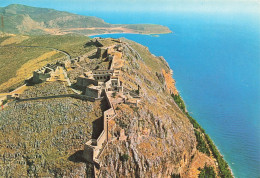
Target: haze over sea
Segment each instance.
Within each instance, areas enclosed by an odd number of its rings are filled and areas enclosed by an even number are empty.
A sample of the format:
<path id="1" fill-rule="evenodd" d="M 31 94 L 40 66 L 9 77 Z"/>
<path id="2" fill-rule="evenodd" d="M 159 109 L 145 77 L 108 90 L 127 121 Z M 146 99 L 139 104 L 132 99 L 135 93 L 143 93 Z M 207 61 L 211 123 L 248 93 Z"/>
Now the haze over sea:
<path id="1" fill-rule="evenodd" d="M 158 1 L 152 0 L 148 1 L 144 0 L 135 1 L 119 0 L 112 0 L 108 2 L 104 0 L 36 0 L 10 0 L 0 2 L 0 6 L 5 6 L 12 3 L 19 3 L 33 6 L 53 8 L 59 10 L 64 10 L 83 15 L 90 15 L 100 17 L 110 23 L 119 23 L 123 24 L 144 23 L 162 24 L 167 26 L 175 33 L 162 35 L 155 37 L 149 35 L 127 34 L 119 34 L 99 35 L 103 37 L 124 37 L 135 41 L 149 47 L 150 51 L 155 55 L 164 57 L 173 69 L 177 87 L 186 104 L 189 112 L 203 127 L 213 140 L 231 167 L 235 177 L 244 178 L 254 178 L 260 176 L 260 70 L 260 28 L 259 3 L 255 0 L 243 1 L 222 0 L 202 1 L 184 0 L 180 2 L 169 0 Z M 216 12 L 211 11 L 217 7 Z M 175 6 L 179 11 L 174 11 Z M 250 6 L 247 2 L 253 2 Z M 230 12 L 236 9 L 236 13 Z M 193 6 L 193 10 L 188 9 Z"/>
<path id="2" fill-rule="evenodd" d="M 155 37 L 148 35 L 124 34 L 119 34 L 99 35 L 102 37 L 112 37 L 116 38 L 123 37 L 130 39 L 149 47 L 150 51 L 157 56 L 164 56 L 172 69 L 173 69 L 177 87 L 187 106 L 188 110 L 191 114 L 202 126 L 214 141 L 227 162 L 229 163 L 235 176 L 240 178 L 251 177 L 260 177 L 260 172 L 259 168 L 260 164 L 260 122 L 259 124 L 260 115 L 260 24 L 254 15 L 248 15 L 222 16 L 215 14 L 208 15 L 202 14 L 186 14 L 137 13 L 133 14 L 120 12 L 119 14 L 107 13 L 91 14 L 102 18 L 111 23 L 152 23 L 166 25 L 175 33 L 162 35 Z"/>

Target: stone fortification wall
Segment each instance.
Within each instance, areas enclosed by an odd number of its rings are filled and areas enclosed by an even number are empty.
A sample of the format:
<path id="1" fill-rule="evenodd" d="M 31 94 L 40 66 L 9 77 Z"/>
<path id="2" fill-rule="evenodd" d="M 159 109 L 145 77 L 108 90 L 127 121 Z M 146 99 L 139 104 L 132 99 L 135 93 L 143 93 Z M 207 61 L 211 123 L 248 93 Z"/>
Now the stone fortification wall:
<path id="1" fill-rule="evenodd" d="M 33 83 L 40 83 L 45 81 L 49 78 L 51 77 L 50 73 L 45 73 L 33 72 Z"/>
<path id="2" fill-rule="evenodd" d="M 81 87 L 85 87 L 91 85 L 92 84 L 96 86 L 98 86 L 98 81 L 91 79 L 90 79 L 83 77 L 79 77 L 78 79 L 77 77 L 77 81 L 76 85 Z"/>
<path id="3" fill-rule="evenodd" d="M 97 146 L 100 148 L 102 148 L 102 145 L 105 141 L 107 137 L 107 132 L 104 130 L 103 130 L 97 140 Z"/>
<path id="4" fill-rule="evenodd" d="M 90 141 L 86 142 L 85 146 L 84 144 L 83 158 L 90 162 L 94 162 L 95 157 L 98 155 L 98 148 L 95 146 L 92 145 L 96 145 L 96 140 L 88 140 Z"/>
<path id="5" fill-rule="evenodd" d="M 95 89 L 87 87 L 86 88 L 85 95 L 86 95 L 90 97 L 96 98 L 100 98 L 101 96 L 101 89 Z"/>
<path id="6" fill-rule="evenodd" d="M 73 94 L 65 94 L 63 95 L 58 95 L 50 96 L 38 97 L 32 98 L 22 99 L 18 99 L 20 100 L 16 102 L 28 101 L 32 100 L 47 99 L 57 98 L 72 97 L 78 99 L 91 101 L 93 102 L 97 100 L 99 100 L 93 97 L 90 97 L 85 95 Z"/>
<path id="7" fill-rule="evenodd" d="M 105 110 L 103 114 L 103 130 L 99 136 L 96 140 L 89 140 L 84 146 L 84 151 L 83 156 L 87 161 L 92 162 L 97 162 L 97 158 L 98 154 L 100 156 L 104 149 L 105 148 L 102 148 L 104 143 L 108 141 L 108 120 L 109 120 L 114 117 L 116 113 L 115 112 L 112 104 L 106 92 L 104 92 L 104 97 L 109 109 Z"/>

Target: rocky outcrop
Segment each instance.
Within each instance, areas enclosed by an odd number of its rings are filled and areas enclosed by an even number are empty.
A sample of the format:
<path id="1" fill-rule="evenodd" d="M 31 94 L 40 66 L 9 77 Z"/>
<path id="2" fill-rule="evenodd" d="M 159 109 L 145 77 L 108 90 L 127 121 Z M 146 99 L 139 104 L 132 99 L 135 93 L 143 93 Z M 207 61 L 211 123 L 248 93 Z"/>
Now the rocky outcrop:
<path id="1" fill-rule="evenodd" d="M 169 177 L 173 176 L 192 177 L 190 173 L 199 174 L 198 168 L 208 164 L 214 166 L 214 159 L 203 153 L 198 153 L 196 137 L 194 133 L 194 129 L 189 119 L 176 104 L 171 94 L 177 94 L 172 73 L 167 63 L 161 58 L 152 55 L 146 47 L 125 39 L 118 40 L 106 39 L 105 47 L 109 47 L 110 42 L 120 50 L 120 57 L 114 65 L 120 73 L 117 79 L 125 90 L 118 93 L 112 90 L 106 91 L 105 96 L 96 101 L 90 101 L 86 98 L 77 99 L 68 97 L 48 98 L 49 94 L 61 96 L 72 93 L 76 90 L 84 95 L 87 86 L 72 89 L 63 81 L 51 81 L 31 86 L 21 95 L 21 100 L 8 102 L 9 106 L 0 112 L 0 135 L 7 139 L 1 139 L 0 160 L 1 165 L 0 174 L 11 176 L 66 176 L 73 177 L 77 176 L 100 177 Z M 109 66 L 107 59 L 96 59 L 92 54 L 91 58 L 87 57 L 83 60 L 76 62 L 75 67 L 67 71 L 69 80 L 74 82 L 80 75 L 89 74 L 90 69 L 93 73 L 91 77 L 95 78 L 95 72 L 102 70 L 95 70 L 97 65 Z M 105 129 L 106 137 L 100 145 L 98 159 L 93 162 L 85 161 L 83 155 L 84 144 L 89 140 L 99 139 Z M 106 98 L 109 98 L 109 104 L 113 109 L 113 118 L 108 120 L 105 126 L 103 121 L 105 114 L 108 109 Z M 90 149 L 85 149 L 84 154 L 87 155 Z M 98 82 L 103 86 L 106 82 Z M 101 80 L 99 75 L 95 80 Z M 8 166 L 12 163 L 12 168 Z"/>
<path id="2" fill-rule="evenodd" d="M 172 82 L 170 87 L 174 87 L 173 79 L 169 76 L 170 72 L 167 66 L 162 63 L 160 59 L 150 55 L 146 56 L 141 54 L 147 51 L 145 48 L 137 48 L 143 52 L 140 53 L 132 49 L 138 44 L 133 44 L 130 48 L 131 42 L 127 42 L 124 53 L 126 61 L 124 68 L 127 70 L 122 75 L 121 79 L 127 87 L 136 90 L 138 85 L 141 89 L 140 92 L 141 102 L 138 107 L 134 107 L 124 104 L 117 105 L 116 115 L 114 129 L 111 129 L 112 140 L 108 143 L 106 151 L 100 159 L 103 168 L 97 170 L 96 174 L 102 177 L 123 177 L 127 176 L 134 177 L 169 177 L 172 175 L 185 175 L 191 162 L 191 158 L 194 154 L 196 150 L 196 140 L 192 125 L 183 113 L 178 109 L 168 91 L 164 90 L 161 82 L 156 76 L 159 72 L 163 74 L 162 78 L 164 83 Z M 160 63 L 163 69 L 155 67 L 150 65 L 149 60 L 157 60 L 153 62 Z M 123 129 L 127 138 L 123 141 L 119 139 L 120 134 L 119 131 Z M 165 78 L 167 70 L 169 75 Z M 141 56 L 136 58 L 133 56 Z"/>

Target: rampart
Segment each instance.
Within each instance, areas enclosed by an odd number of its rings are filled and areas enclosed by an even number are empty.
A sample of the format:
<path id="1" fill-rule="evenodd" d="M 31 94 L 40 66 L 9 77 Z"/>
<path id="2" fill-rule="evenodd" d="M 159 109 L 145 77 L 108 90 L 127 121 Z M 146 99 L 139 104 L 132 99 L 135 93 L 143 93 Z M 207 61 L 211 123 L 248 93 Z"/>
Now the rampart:
<path id="1" fill-rule="evenodd" d="M 85 94 L 86 95 L 90 97 L 96 98 L 100 98 L 101 96 L 101 91 L 102 93 L 101 87 L 96 87 L 94 86 L 93 88 L 89 87 L 86 87 Z"/>
<path id="2" fill-rule="evenodd" d="M 85 87 L 88 86 L 92 84 L 96 86 L 98 85 L 98 81 L 97 81 L 93 79 L 90 79 L 82 76 L 77 78 L 77 83 L 75 84 L 81 87 Z"/>
<path id="3" fill-rule="evenodd" d="M 78 99 L 85 100 L 93 102 L 97 100 L 101 99 L 103 98 L 98 98 L 90 97 L 85 95 L 73 94 L 66 94 L 62 95 L 56 95 L 50 96 L 38 97 L 32 98 L 20 99 L 16 102 L 29 101 L 33 100 L 48 99 L 59 98 L 70 97 Z"/>
<path id="4" fill-rule="evenodd" d="M 107 103 L 108 107 L 108 108 L 103 114 L 103 130 L 97 139 L 92 139 L 85 143 L 84 148 L 83 156 L 87 161 L 97 163 L 95 164 L 99 164 L 98 162 L 98 158 L 102 153 L 104 151 L 104 147 L 105 147 L 108 141 L 108 121 L 112 118 L 114 118 L 116 114 L 112 104 L 106 91 L 104 91 L 104 98 Z"/>

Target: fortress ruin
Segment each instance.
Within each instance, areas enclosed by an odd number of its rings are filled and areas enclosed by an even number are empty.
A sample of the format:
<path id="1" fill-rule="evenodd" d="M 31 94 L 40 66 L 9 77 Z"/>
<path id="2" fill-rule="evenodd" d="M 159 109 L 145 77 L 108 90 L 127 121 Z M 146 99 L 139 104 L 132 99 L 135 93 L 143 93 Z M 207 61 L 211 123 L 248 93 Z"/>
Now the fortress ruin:
<path id="1" fill-rule="evenodd" d="M 71 85 L 70 79 L 67 74 L 68 71 L 73 71 L 81 67 L 80 65 L 84 60 L 90 56 L 93 56 L 93 52 L 86 53 L 85 55 L 72 59 L 68 59 L 64 61 L 53 64 L 49 64 L 33 72 L 33 76 L 29 81 L 34 85 L 44 82 L 53 82 L 57 81 L 67 83 L 66 87 L 70 87 L 75 94 L 70 93 L 58 95 L 21 99 L 19 97 L 23 92 L 18 93 L 16 92 L 4 94 L 3 96 L 8 96 L 8 99 L 20 99 L 20 101 L 35 100 L 43 98 L 74 97 L 90 101 L 101 100 L 106 105 L 106 109 L 102 112 L 102 123 L 99 128 L 103 128 L 98 136 L 87 141 L 84 145 L 84 149 L 82 157 L 87 161 L 95 164 L 99 169 L 102 165 L 98 162 L 100 157 L 106 148 L 108 142 L 116 137 L 112 134 L 114 127 L 110 127 L 110 123 L 117 115 L 113 105 L 123 103 L 137 106 L 140 100 L 139 91 L 139 85 L 138 88 L 138 92 L 136 93 L 124 86 L 124 83 L 120 80 L 122 69 L 125 63 L 123 49 L 124 44 L 119 40 L 113 39 L 114 44 L 106 47 L 105 43 L 108 43 L 107 39 L 94 38 L 92 41 L 97 47 L 94 56 L 97 57 L 91 60 L 99 60 L 109 62 L 108 69 L 102 69 L 86 70 L 81 72 L 82 75 L 76 77 L 76 82 Z M 120 136 L 116 139 L 123 140 L 128 139 L 123 130 L 120 130 Z M 25 90 L 26 86 L 24 85 L 22 89 Z M 98 131 L 93 130 L 94 133 Z"/>
<path id="2" fill-rule="evenodd" d="M 77 77 L 75 85 L 82 93 L 82 94 L 88 98 L 92 98 L 92 100 L 103 100 L 106 102 L 107 108 L 103 113 L 102 120 L 102 126 L 101 124 L 102 131 L 99 136 L 95 139 L 91 139 L 85 143 L 84 148 L 83 154 L 83 158 L 89 162 L 93 163 L 100 168 L 99 158 L 105 149 L 108 142 L 112 139 L 108 137 L 110 131 L 109 128 L 109 122 L 116 117 L 116 112 L 113 105 L 121 103 L 129 104 L 133 104 L 137 106 L 140 99 L 139 95 L 124 87 L 123 83 L 124 82 L 120 81 L 121 70 L 124 65 L 123 52 L 122 42 L 120 40 L 116 40 L 116 45 L 112 45 L 108 47 L 104 47 L 102 39 L 98 38 L 94 38 L 91 42 L 97 46 L 95 57 L 104 61 L 108 61 L 109 63 L 108 69 L 102 69 L 90 70 Z M 87 55 L 73 59 L 67 60 L 63 62 L 58 62 L 55 64 L 49 64 L 34 72 L 33 75 L 32 80 L 35 84 L 43 82 L 61 81 L 70 83 L 67 73 L 68 68 L 73 70 L 72 66 L 77 66 L 80 61 L 81 63 Z M 124 140 L 128 137 L 124 134 L 124 130 L 120 130 L 120 140 Z M 115 99 L 115 96 L 120 96 L 120 99 Z M 139 92 L 139 86 L 138 89 Z"/>

